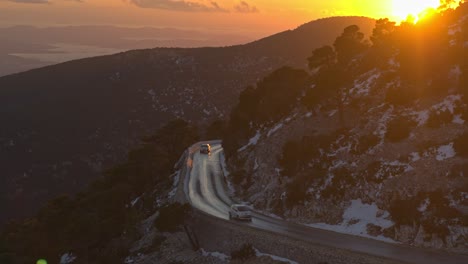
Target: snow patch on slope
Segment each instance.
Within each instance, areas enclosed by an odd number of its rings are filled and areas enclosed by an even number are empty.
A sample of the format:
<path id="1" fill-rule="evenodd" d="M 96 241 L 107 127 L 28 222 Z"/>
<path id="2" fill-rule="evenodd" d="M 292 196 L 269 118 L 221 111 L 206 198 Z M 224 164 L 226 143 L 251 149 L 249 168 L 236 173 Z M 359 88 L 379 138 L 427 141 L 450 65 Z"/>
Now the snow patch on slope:
<path id="1" fill-rule="evenodd" d="M 423 212 L 425 212 L 430 204 L 430 199 L 428 198 L 426 198 L 421 204 L 418 208 L 418 211 L 422 213 Z"/>
<path id="2" fill-rule="evenodd" d="M 456 155 L 455 151 L 453 147 L 454 143 L 449 143 L 451 144 L 440 146 L 437 150 L 436 160 L 441 161 L 454 157 Z"/>
<path id="3" fill-rule="evenodd" d="M 130 202 L 131 207 L 132 207 L 138 202 L 141 197 L 140 195 L 139 197 L 137 197 L 131 201 L 131 204 Z"/>
<path id="4" fill-rule="evenodd" d="M 419 153 L 417 152 L 412 152 L 410 155 L 412 163 L 413 162 L 415 162 L 421 159 L 421 157 Z"/>
<path id="5" fill-rule="evenodd" d="M 268 137 L 269 137 L 277 131 L 283 127 L 283 123 L 280 123 L 278 124 L 268 131 L 267 136 Z"/>
<path id="6" fill-rule="evenodd" d="M 449 95 L 451 96 L 447 96 L 441 103 L 437 104 L 432 107 L 434 110 L 441 111 L 441 112 L 448 111 L 452 114 L 453 114 L 456 106 L 456 102 L 459 101 L 461 101 L 461 95 Z"/>
<path id="7" fill-rule="evenodd" d="M 380 138 L 383 140 L 387 131 L 387 124 L 391 118 L 392 116 L 393 111 L 393 107 L 391 107 L 384 113 L 378 123 L 378 127 L 376 131 Z"/>
<path id="8" fill-rule="evenodd" d="M 298 262 L 293 261 L 289 259 L 281 257 L 274 255 L 269 254 L 260 252 L 258 249 L 255 249 L 256 255 L 258 257 L 262 257 L 264 256 L 269 257 L 274 260 L 277 261 L 292 264 L 298 264 Z"/>
<path id="9" fill-rule="evenodd" d="M 178 184 L 180 179 L 180 170 L 179 170 L 175 172 L 173 182 L 173 189 L 169 192 L 168 197 L 168 198 L 172 198 L 176 193 L 178 188 Z"/>
<path id="10" fill-rule="evenodd" d="M 455 115 L 452 121 L 453 123 L 463 125 L 465 122 L 466 121 L 462 119 L 462 115 L 458 114 L 460 115 Z"/>
<path id="11" fill-rule="evenodd" d="M 201 248 L 200 250 L 202 255 L 206 257 L 214 257 L 219 259 L 225 262 L 228 262 L 230 259 L 230 257 L 223 253 L 219 252 L 208 252 Z"/>
<path id="12" fill-rule="evenodd" d="M 372 86 L 381 75 L 382 74 L 376 70 L 378 69 L 374 69 L 364 74 L 354 82 L 354 86 L 350 89 L 350 94 L 354 95 L 355 96 L 365 96 L 369 95 L 370 90 Z"/>
<path id="13" fill-rule="evenodd" d="M 244 151 L 246 149 L 250 146 L 255 145 L 257 144 L 259 139 L 261 138 L 261 134 L 260 130 L 258 130 L 255 136 L 251 138 L 250 139 L 248 144 L 238 149 L 237 151 L 240 152 Z"/>
<path id="14" fill-rule="evenodd" d="M 412 115 L 418 123 L 418 126 L 421 126 L 425 124 L 429 118 L 431 110 L 439 112 L 444 112 L 448 111 L 452 114 L 454 114 L 457 103 L 461 101 L 461 95 L 451 95 L 446 97 L 443 101 L 439 103 L 434 105 L 428 109 L 419 111 L 414 111 L 410 113 L 411 117 Z M 464 121 L 459 114 L 458 116 L 454 116 L 453 123 L 462 124 L 464 123 Z"/>
<path id="15" fill-rule="evenodd" d="M 428 110 L 422 110 L 424 111 L 414 112 L 411 114 L 416 116 L 416 118 L 415 118 L 418 123 L 418 126 L 421 126 L 425 124 L 429 118 L 430 111 Z"/>
<path id="16" fill-rule="evenodd" d="M 310 226 L 316 228 L 328 230 L 336 232 L 350 234 L 374 239 L 392 243 L 397 243 L 393 240 L 380 235 L 381 236 L 373 236 L 368 234 L 367 229 L 367 225 L 370 224 L 383 228 L 388 228 L 394 225 L 393 221 L 388 220 L 389 212 L 380 210 L 375 203 L 369 204 L 363 204 L 361 200 L 351 200 L 351 205 L 347 208 L 343 214 L 343 222 L 338 225 L 333 225 L 322 223 L 307 224 Z"/>
<path id="17" fill-rule="evenodd" d="M 77 257 L 70 252 L 68 253 L 63 254 L 60 258 L 60 264 L 68 264 L 73 263 L 76 259 Z"/>

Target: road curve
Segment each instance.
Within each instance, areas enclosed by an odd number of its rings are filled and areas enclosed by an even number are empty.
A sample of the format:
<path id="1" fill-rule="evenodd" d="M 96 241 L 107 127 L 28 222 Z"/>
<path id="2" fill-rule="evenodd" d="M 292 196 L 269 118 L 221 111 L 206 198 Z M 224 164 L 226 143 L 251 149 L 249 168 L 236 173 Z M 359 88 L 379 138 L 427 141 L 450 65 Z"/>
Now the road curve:
<path id="1" fill-rule="evenodd" d="M 468 264 L 468 255 L 459 255 L 440 251 L 418 248 L 383 242 L 366 238 L 313 228 L 279 219 L 270 217 L 254 212 L 252 222 L 246 222 L 245 225 L 291 237 L 304 241 L 331 247 L 344 249 L 376 256 L 383 257 L 409 263 L 434 264 Z M 185 178 L 185 192 L 192 206 L 212 216 L 228 220 L 228 213 L 229 207 L 233 202 L 228 193 L 227 188 L 220 161 L 220 157 L 223 152 L 220 141 L 211 141 L 212 150 L 210 155 L 200 154 L 197 147 L 202 143 L 195 144 L 189 150 L 189 155 L 187 164 L 191 164 L 191 169 Z"/>

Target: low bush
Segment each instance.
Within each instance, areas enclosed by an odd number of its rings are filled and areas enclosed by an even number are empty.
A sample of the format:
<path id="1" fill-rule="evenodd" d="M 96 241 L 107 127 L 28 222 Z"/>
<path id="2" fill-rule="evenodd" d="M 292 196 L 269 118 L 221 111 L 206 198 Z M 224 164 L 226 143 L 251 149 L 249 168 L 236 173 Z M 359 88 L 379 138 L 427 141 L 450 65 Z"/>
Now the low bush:
<path id="1" fill-rule="evenodd" d="M 353 174 L 348 168 L 344 167 L 339 167 L 341 168 L 338 168 L 333 171 L 334 177 L 332 181 L 333 184 L 337 185 L 348 186 L 352 186 L 356 184 L 356 180 L 353 175 Z"/>
<path id="2" fill-rule="evenodd" d="M 190 205 L 186 204 L 183 205 L 179 203 L 175 203 L 164 207 L 159 210 L 159 216 L 155 219 L 154 226 L 159 230 L 165 232 L 173 232 L 178 231 L 183 224 L 185 220 L 189 214 L 191 209 Z"/>
<path id="3" fill-rule="evenodd" d="M 419 153 L 423 153 L 438 145 L 435 141 L 429 140 L 425 140 L 421 142 L 416 144 L 418 154 Z"/>
<path id="4" fill-rule="evenodd" d="M 408 105 L 412 103 L 416 100 L 418 96 L 417 91 L 407 87 L 408 88 L 396 87 L 391 87 L 387 92 L 385 101 L 389 103 L 395 105 L 399 106 L 403 106 Z"/>
<path id="5" fill-rule="evenodd" d="M 314 168 L 321 167 L 321 165 L 327 165 L 326 162 L 321 155 L 321 151 L 330 147 L 331 143 L 336 140 L 337 136 L 343 134 L 343 131 L 335 131 L 333 134 L 316 136 L 305 136 L 299 141 L 290 141 L 286 142 L 283 148 L 281 157 L 278 158 L 279 165 L 283 168 L 282 175 L 290 177 L 293 177 L 302 171 L 310 169 L 309 164 L 313 164 Z M 315 160 L 320 160 L 320 162 L 312 162 Z"/>
<path id="6" fill-rule="evenodd" d="M 234 260 L 239 260 L 243 261 L 247 260 L 256 256 L 256 252 L 252 245 L 250 244 L 245 244 L 238 250 L 232 251 L 231 254 L 231 258 Z"/>
<path id="7" fill-rule="evenodd" d="M 443 240 L 445 244 L 445 240 L 446 238 L 450 233 L 450 231 L 446 224 L 435 221 L 435 219 L 427 219 L 423 221 L 422 221 L 421 225 L 422 225 L 426 233 L 433 234 L 437 236 Z"/>
<path id="8" fill-rule="evenodd" d="M 301 142 L 295 141 L 289 141 L 284 144 L 282 151 L 282 155 L 279 159 L 279 164 L 283 167 L 282 174 L 286 176 L 294 176 L 299 169 L 301 161 L 304 158 L 302 154 L 302 146 Z"/>
<path id="9" fill-rule="evenodd" d="M 351 154 L 358 155 L 364 154 L 366 152 L 370 149 L 375 146 L 380 142 L 380 138 L 376 135 L 372 134 L 367 134 L 369 135 L 364 135 L 359 138 L 357 143 L 351 150 Z"/>
<path id="10" fill-rule="evenodd" d="M 465 133 L 458 137 L 454 142 L 454 148 L 457 154 L 461 156 L 466 157 L 468 156 L 468 132 L 465 132 Z"/>
<path id="11" fill-rule="evenodd" d="M 321 195 L 324 199 L 331 199 L 329 198 L 339 199 L 343 197 L 345 193 L 345 189 L 340 186 L 336 186 L 332 184 L 330 185 L 329 185 L 324 189 L 322 190 Z"/>
<path id="12" fill-rule="evenodd" d="M 321 196 L 326 199 L 332 198 L 337 200 L 341 200 L 344 196 L 346 192 L 346 187 L 355 185 L 356 181 L 351 172 L 345 167 L 342 167 L 337 169 L 332 172 L 334 176 L 330 184 L 321 192 Z"/>
<path id="13" fill-rule="evenodd" d="M 225 133 L 226 129 L 226 125 L 225 121 L 221 120 L 215 120 L 209 125 L 205 132 L 205 138 L 208 139 L 221 139 Z"/>
<path id="14" fill-rule="evenodd" d="M 298 177 L 300 178 L 295 178 L 292 182 L 288 183 L 286 187 L 287 194 L 286 205 L 290 208 L 296 205 L 301 204 L 306 200 L 307 196 L 308 185 L 307 180 L 305 177 Z"/>
<path id="15" fill-rule="evenodd" d="M 398 199 L 393 201 L 389 209 L 392 219 L 397 225 L 406 225 L 421 224 L 426 232 L 426 233 L 436 235 L 443 240 L 450 234 L 449 225 L 451 223 L 463 224 L 466 217 L 464 214 L 455 208 L 450 206 L 450 201 L 448 198 L 448 192 L 441 190 L 435 190 L 437 191 L 425 192 L 420 192 L 414 197 L 406 199 Z M 420 207 L 426 202 L 425 208 Z"/>
<path id="16" fill-rule="evenodd" d="M 364 177 L 365 181 L 370 182 L 380 183 L 381 181 L 376 176 L 378 171 L 381 169 L 382 163 L 381 161 L 372 161 L 362 173 Z"/>
<path id="17" fill-rule="evenodd" d="M 443 125 L 451 123 L 453 119 L 453 115 L 449 111 L 445 111 L 439 112 L 441 111 L 432 110 L 427 121 L 426 125 L 431 128 L 438 128 Z"/>
<path id="18" fill-rule="evenodd" d="M 440 190 L 424 193 L 420 193 L 419 196 L 426 197 L 430 200 L 430 205 L 428 206 L 428 210 L 431 211 L 433 216 L 437 218 L 450 220 L 451 219 L 456 219 L 462 216 L 462 213 L 456 209 L 450 206 L 450 201 L 447 197 L 447 193 Z"/>
<path id="19" fill-rule="evenodd" d="M 452 179 L 459 178 L 468 178 L 468 164 L 457 164 L 459 165 L 454 165 L 450 170 L 448 176 L 448 177 Z"/>
<path id="20" fill-rule="evenodd" d="M 390 214 L 393 221 L 398 225 L 412 225 L 415 223 L 419 223 L 421 218 L 421 213 L 417 210 L 420 205 L 420 199 L 396 199 L 392 201 L 388 210 Z"/>
<path id="21" fill-rule="evenodd" d="M 416 124 L 416 122 L 408 117 L 400 116 L 390 121 L 387 125 L 387 131 L 385 135 L 385 137 L 388 141 L 393 142 L 398 142 L 403 140 L 404 139 L 408 138 L 412 129 Z"/>
<path id="22" fill-rule="evenodd" d="M 231 177 L 233 183 L 237 185 L 241 184 L 244 179 L 246 179 L 246 175 L 247 175 L 246 171 L 243 169 L 239 169 L 241 170 L 232 171 L 234 172 L 230 173 Z"/>

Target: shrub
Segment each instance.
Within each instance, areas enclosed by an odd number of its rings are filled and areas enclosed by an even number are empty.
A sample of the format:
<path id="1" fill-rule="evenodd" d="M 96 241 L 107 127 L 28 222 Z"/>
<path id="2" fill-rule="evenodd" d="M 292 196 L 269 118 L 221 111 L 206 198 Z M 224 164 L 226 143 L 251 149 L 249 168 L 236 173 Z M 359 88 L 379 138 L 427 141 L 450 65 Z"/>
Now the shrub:
<path id="1" fill-rule="evenodd" d="M 367 151 L 378 144 L 380 142 L 380 138 L 377 136 L 373 134 L 367 134 L 369 135 L 364 135 L 359 138 L 357 143 L 351 151 L 351 154 L 358 155 L 364 154 Z"/>
<path id="2" fill-rule="evenodd" d="M 405 89 L 401 87 L 393 87 L 388 90 L 386 96 L 386 102 L 387 102 L 394 105 L 398 105 L 402 106 L 411 104 L 413 101 L 417 99 L 417 91 L 414 90 L 410 87 Z"/>
<path id="3" fill-rule="evenodd" d="M 290 208 L 295 205 L 303 203 L 307 197 L 308 184 L 307 179 L 306 177 L 298 177 L 300 178 L 296 178 L 286 186 L 287 196 L 286 203 L 289 208 Z"/>
<path id="4" fill-rule="evenodd" d="M 208 126 L 205 133 L 206 139 L 218 139 L 222 138 L 224 134 L 226 129 L 226 125 L 225 121 L 221 120 L 215 120 Z"/>
<path id="5" fill-rule="evenodd" d="M 429 198 L 431 202 L 427 209 L 433 212 L 434 217 L 446 219 L 455 219 L 461 217 L 462 213 L 456 209 L 450 206 L 450 202 L 447 197 L 447 193 L 441 190 L 431 192 L 419 194 Z"/>
<path id="6" fill-rule="evenodd" d="M 373 161 L 368 165 L 366 169 L 362 172 L 365 180 L 368 182 L 374 182 L 379 183 L 382 181 L 376 177 L 377 174 L 380 169 L 381 169 L 382 163 L 381 161 Z"/>
<path id="7" fill-rule="evenodd" d="M 179 203 L 175 203 L 164 207 L 159 210 L 159 216 L 155 220 L 154 225 L 158 230 L 168 232 L 174 232 L 178 230 L 184 222 L 190 212 L 190 205 L 186 204 L 183 205 Z"/>
<path id="8" fill-rule="evenodd" d="M 385 138 L 391 142 L 398 142 L 402 140 L 407 138 L 409 136 L 412 129 L 416 124 L 417 123 L 413 120 L 407 117 L 400 116 L 390 121 L 387 125 L 387 131 L 385 135 Z"/>
<path id="9" fill-rule="evenodd" d="M 303 157 L 302 152 L 302 146 L 301 142 L 293 141 L 289 141 L 284 144 L 282 151 L 282 156 L 279 160 L 279 164 L 283 167 L 282 173 L 283 175 L 292 176 L 296 174 L 299 168 L 301 161 Z"/>
<path id="10" fill-rule="evenodd" d="M 244 169 L 240 169 L 235 171 L 230 174 L 231 176 L 232 182 L 237 185 L 241 184 L 244 179 L 246 178 L 246 174 L 247 174 L 245 170 Z"/>
<path id="11" fill-rule="evenodd" d="M 321 192 L 321 196 L 326 199 L 333 198 L 339 199 L 343 197 L 345 193 L 345 189 L 343 187 L 334 185 L 335 184 L 330 184 Z"/>
<path id="12" fill-rule="evenodd" d="M 463 156 L 463 157 L 467 157 L 468 155 L 468 132 L 465 132 L 465 133 L 458 137 L 454 142 L 454 148 L 457 154 Z"/>
<path id="13" fill-rule="evenodd" d="M 441 97 L 448 94 L 449 90 L 447 88 L 447 83 L 450 83 L 450 78 L 449 80 L 448 75 L 442 76 L 442 75 L 436 77 L 432 79 L 432 81 L 424 91 L 424 95 L 426 96 L 430 96 Z"/>
<path id="14" fill-rule="evenodd" d="M 231 254 L 231 258 L 234 260 L 240 260 L 244 261 L 254 257 L 256 256 L 256 252 L 252 245 L 250 244 L 245 244 L 238 250 L 232 251 Z"/>
<path id="15" fill-rule="evenodd" d="M 419 153 L 423 153 L 434 147 L 438 145 L 435 141 L 429 140 L 424 140 L 416 145 L 417 149 L 417 150 Z"/>
<path id="16" fill-rule="evenodd" d="M 439 223 L 434 219 L 428 220 L 430 219 L 425 219 L 421 224 L 426 232 L 430 234 L 434 234 L 440 238 L 445 242 L 445 238 L 450 234 L 450 230 L 448 228 L 446 224 Z"/>
<path id="17" fill-rule="evenodd" d="M 415 221 L 416 223 L 420 222 L 421 214 L 418 210 L 420 203 L 419 199 L 413 199 L 397 199 L 392 201 L 388 210 L 390 214 L 393 221 L 398 225 L 412 225 Z"/>
<path id="18" fill-rule="evenodd" d="M 341 168 L 338 168 L 333 171 L 334 177 L 332 181 L 333 184 L 343 186 L 352 185 L 350 186 L 355 185 L 356 181 L 352 173 L 348 168 L 344 167 L 339 167 Z"/>
<path id="19" fill-rule="evenodd" d="M 453 115 L 449 111 L 445 111 L 439 112 L 441 111 L 432 110 L 430 114 L 427 122 L 426 125 L 431 128 L 437 128 L 441 126 L 442 125 L 451 123 L 453 119 Z"/>
<path id="20" fill-rule="evenodd" d="M 468 178 L 468 164 L 457 164 L 459 165 L 454 165 L 449 172 L 449 173 L 448 177 L 453 179 L 461 177 L 464 178 Z"/>
<path id="21" fill-rule="evenodd" d="M 315 168 L 325 165 L 326 161 L 322 158 L 320 149 L 328 148 L 333 141 L 336 140 L 337 135 L 339 135 L 344 131 L 334 131 L 336 132 L 330 135 L 312 136 L 306 136 L 301 139 L 301 141 L 287 141 L 283 147 L 282 156 L 277 160 L 283 169 L 282 174 L 291 177 L 306 169 L 309 169 L 309 164 L 315 159 L 320 159 L 320 163 L 313 163 Z"/>
<path id="22" fill-rule="evenodd" d="M 333 171 L 333 175 L 334 175 L 333 179 L 329 185 L 322 191 L 321 195 L 325 198 L 332 198 L 339 199 L 343 198 L 346 192 L 346 187 L 349 186 L 354 186 L 356 182 L 356 181 L 351 172 L 346 168 L 344 166 Z"/>

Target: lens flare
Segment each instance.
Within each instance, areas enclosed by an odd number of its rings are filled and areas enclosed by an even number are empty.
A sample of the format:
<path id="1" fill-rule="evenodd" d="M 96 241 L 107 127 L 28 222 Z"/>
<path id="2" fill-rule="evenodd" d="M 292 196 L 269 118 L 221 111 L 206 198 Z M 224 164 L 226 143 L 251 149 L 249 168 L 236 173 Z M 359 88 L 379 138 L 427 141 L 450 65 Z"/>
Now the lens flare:
<path id="1" fill-rule="evenodd" d="M 401 21 L 405 20 L 410 16 L 415 23 L 426 15 L 431 12 L 425 12 L 429 9 L 437 9 L 440 5 L 440 0 L 393 0 L 393 15 Z"/>

